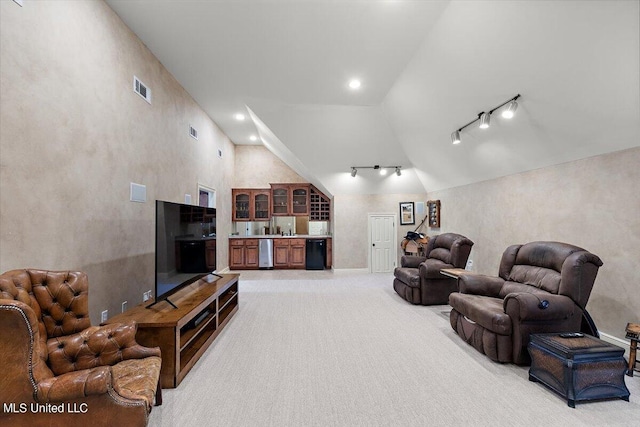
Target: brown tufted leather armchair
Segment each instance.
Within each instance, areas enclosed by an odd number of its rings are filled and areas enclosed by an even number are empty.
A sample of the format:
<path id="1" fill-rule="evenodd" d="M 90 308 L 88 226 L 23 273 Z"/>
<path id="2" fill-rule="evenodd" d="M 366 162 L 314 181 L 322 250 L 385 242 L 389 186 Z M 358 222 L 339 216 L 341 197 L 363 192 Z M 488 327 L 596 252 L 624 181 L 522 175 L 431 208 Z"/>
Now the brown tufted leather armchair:
<path id="1" fill-rule="evenodd" d="M 155 395 L 157 405 L 161 403 L 159 380 L 161 361 L 159 348 L 148 348 L 138 345 L 135 340 L 136 323 L 114 324 L 101 327 L 91 326 L 88 314 L 88 281 L 85 273 L 33 270 L 13 270 L 0 275 L 0 405 L 0 424 L 17 426 L 28 425 L 45 425 L 84 426 L 89 425 L 146 426 Z"/>
<path id="2" fill-rule="evenodd" d="M 428 242 L 424 257 L 416 256 L 402 256 L 401 261 L 401 267 L 397 267 L 394 271 L 395 278 L 393 284 L 394 290 L 403 298 L 413 304 L 432 305 L 447 304 L 449 295 L 457 290 L 457 283 L 456 279 L 446 277 L 439 272 L 444 268 L 464 268 L 474 243 L 464 236 L 453 233 L 444 233 L 430 238 Z"/>
<path id="3" fill-rule="evenodd" d="M 499 269 L 499 277 L 479 275 L 464 275 L 459 279 L 460 292 L 451 294 L 448 301 L 451 306 L 450 319 L 451 326 L 461 338 L 494 361 L 522 364 L 531 363 L 527 349 L 530 333 L 579 332 L 582 326 L 583 313 L 602 262 L 599 257 L 581 248 L 569 244 L 557 242 L 533 242 L 508 247 L 503 254 Z"/>

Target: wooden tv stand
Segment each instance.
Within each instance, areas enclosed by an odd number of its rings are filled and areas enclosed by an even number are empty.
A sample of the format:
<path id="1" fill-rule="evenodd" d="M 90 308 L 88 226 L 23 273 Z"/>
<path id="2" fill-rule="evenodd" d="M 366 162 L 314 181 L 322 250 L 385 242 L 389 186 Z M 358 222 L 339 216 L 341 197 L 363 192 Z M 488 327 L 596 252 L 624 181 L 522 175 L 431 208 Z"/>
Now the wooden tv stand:
<path id="1" fill-rule="evenodd" d="M 238 310 L 238 274 L 224 274 L 222 278 L 210 283 L 203 279 L 195 282 L 168 297 L 178 308 L 174 308 L 167 301 L 162 301 L 149 308 L 145 308 L 152 302 L 147 301 L 123 313 L 110 318 L 106 323 L 116 323 L 134 320 L 138 325 L 136 339 L 139 344 L 149 347 L 160 347 L 162 355 L 161 380 L 161 388 L 175 388 L 179 384 Z"/>

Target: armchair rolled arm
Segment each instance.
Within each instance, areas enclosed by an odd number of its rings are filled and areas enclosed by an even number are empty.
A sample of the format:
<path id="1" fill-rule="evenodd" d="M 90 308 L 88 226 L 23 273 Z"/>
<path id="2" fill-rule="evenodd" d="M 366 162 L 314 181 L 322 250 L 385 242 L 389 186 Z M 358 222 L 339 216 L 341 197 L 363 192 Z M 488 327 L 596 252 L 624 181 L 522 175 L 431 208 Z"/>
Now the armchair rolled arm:
<path id="1" fill-rule="evenodd" d="M 57 375 L 73 371 L 107 365 L 113 365 L 127 359 L 139 359 L 151 356 L 160 356 L 160 348 L 150 348 L 139 345 L 135 339 L 137 324 L 132 321 L 127 323 L 118 323 L 101 326 L 90 327 L 79 333 L 50 339 L 47 343 L 49 351 L 49 361 L 53 371 Z"/>
<path id="2" fill-rule="evenodd" d="M 500 293 L 500 291 L 505 282 L 502 278 L 491 276 L 472 274 L 474 275 L 461 275 L 458 282 L 459 286 L 459 292 L 462 293 L 480 295 L 498 298 Z"/>
<path id="3" fill-rule="evenodd" d="M 505 312 L 515 321 L 535 321 L 539 320 L 544 322 L 565 320 L 577 314 L 579 310 L 576 304 L 568 297 L 563 295 L 549 294 L 535 294 L 527 292 L 517 292 L 508 294 L 504 299 L 503 306 Z M 543 309 L 539 306 L 542 300 L 548 301 L 548 307 Z"/>
<path id="4" fill-rule="evenodd" d="M 40 402 L 54 402 L 82 398 L 91 395 L 106 394 L 112 382 L 111 366 L 102 366 L 91 369 L 87 369 L 71 372 L 43 380 L 37 386 L 37 397 Z"/>
<path id="5" fill-rule="evenodd" d="M 401 258 L 401 267 L 414 268 L 418 268 L 420 264 L 426 260 L 428 258 L 420 256 L 403 255 Z"/>
<path id="6" fill-rule="evenodd" d="M 4 372 L 3 377 L 3 387 L 10 387 L 9 383 L 22 381 L 29 382 L 35 389 L 35 383 L 44 378 L 51 377 L 53 373 L 46 364 L 47 353 L 43 338 L 44 330 L 38 321 L 36 313 L 28 304 L 18 300 L 0 299 L 0 323 L 5 330 L 0 336 L 0 360 L 3 360 L 2 367 Z"/>

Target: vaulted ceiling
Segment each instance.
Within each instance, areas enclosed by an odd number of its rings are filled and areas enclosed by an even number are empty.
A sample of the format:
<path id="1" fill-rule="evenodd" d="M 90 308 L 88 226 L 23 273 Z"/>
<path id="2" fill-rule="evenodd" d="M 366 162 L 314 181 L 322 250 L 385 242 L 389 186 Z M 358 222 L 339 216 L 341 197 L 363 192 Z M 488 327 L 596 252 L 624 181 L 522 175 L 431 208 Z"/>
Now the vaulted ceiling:
<path id="1" fill-rule="evenodd" d="M 250 0 L 183 1 L 173 0 L 106 0 L 117 13 L 231 139 L 235 144 L 264 144 L 300 174 L 330 194 L 419 193 L 458 186 L 640 145 L 640 10 L 638 1 L 476 1 Z M 461 131 L 462 144 L 451 145 L 450 133 L 517 94 L 522 94 L 515 117 L 507 121 L 494 112 L 489 129 L 480 130 L 475 124 Z M 362 170 L 352 179 L 351 166 L 402 166 L 402 176 L 391 173 L 383 177 L 372 170 Z M 362 85 L 357 91 L 347 86 L 350 79 L 360 78 Z M 238 122 L 233 115 L 243 113 L 247 119 Z"/>

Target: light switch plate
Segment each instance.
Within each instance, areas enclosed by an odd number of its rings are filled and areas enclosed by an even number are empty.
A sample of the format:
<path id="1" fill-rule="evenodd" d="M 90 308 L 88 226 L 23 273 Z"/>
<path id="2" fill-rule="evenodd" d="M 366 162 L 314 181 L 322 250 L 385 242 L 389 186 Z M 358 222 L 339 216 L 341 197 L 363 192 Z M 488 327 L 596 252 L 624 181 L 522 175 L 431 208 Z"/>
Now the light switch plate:
<path id="1" fill-rule="evenodd" d="M 103 310 L 101 314 L 101 322 L 103 322 L 107 321 L 108 317 L 108 310 Z"/>

